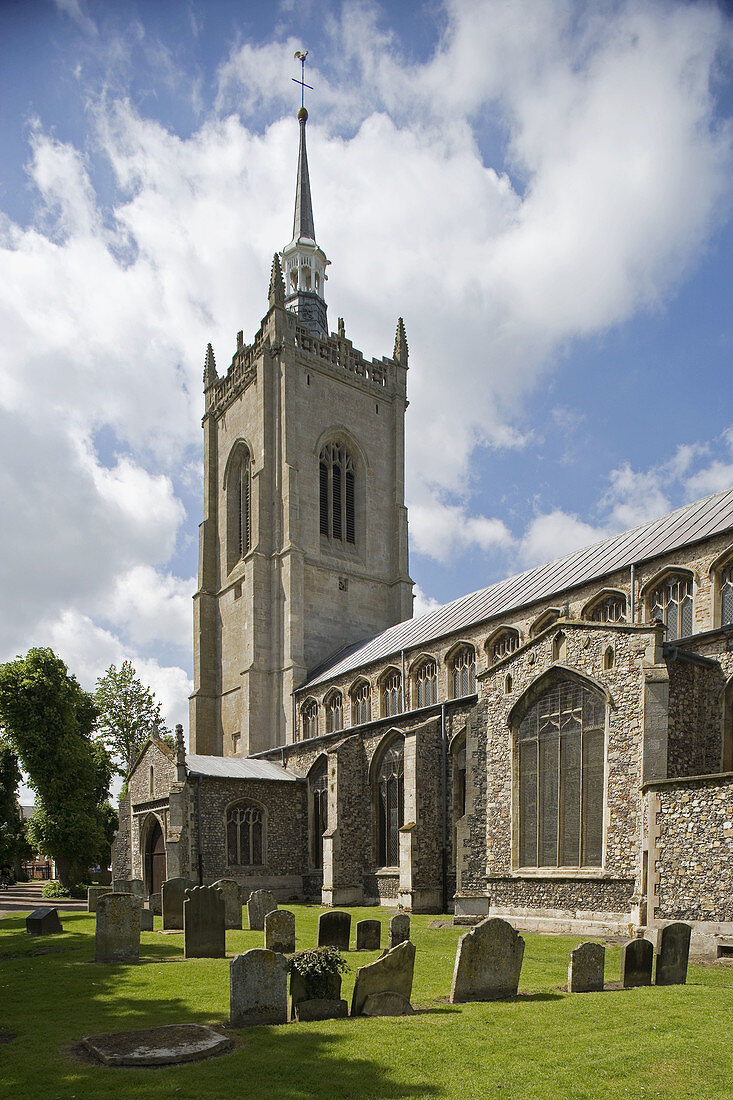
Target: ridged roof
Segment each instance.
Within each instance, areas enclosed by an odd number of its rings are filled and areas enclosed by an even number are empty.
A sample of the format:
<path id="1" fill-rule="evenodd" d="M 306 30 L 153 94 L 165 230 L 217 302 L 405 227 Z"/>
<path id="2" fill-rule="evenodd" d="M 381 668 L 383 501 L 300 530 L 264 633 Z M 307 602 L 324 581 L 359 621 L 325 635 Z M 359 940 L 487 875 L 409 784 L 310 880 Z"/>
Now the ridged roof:
<path id="1" fill-rule="evenodd" d="M 192 754 L 186 753 L 186 766 L 189 775 L 208 777 L 286 781 L 299 781 L 300 777 L 294 773 L 268 760 L 236 757 L 227 757 Z"/>
<path id="2" fill-rule="evenodd" d="M 371 638 L 343 649 L 312 672 L 299 691 L 400 652 L 437 639 L 607 575 L 724 531 L 733 527 L 733 486 L 676 510 L 662 517 L 496 583 L 437 608 L 417 618 L 404 621 Z"/>

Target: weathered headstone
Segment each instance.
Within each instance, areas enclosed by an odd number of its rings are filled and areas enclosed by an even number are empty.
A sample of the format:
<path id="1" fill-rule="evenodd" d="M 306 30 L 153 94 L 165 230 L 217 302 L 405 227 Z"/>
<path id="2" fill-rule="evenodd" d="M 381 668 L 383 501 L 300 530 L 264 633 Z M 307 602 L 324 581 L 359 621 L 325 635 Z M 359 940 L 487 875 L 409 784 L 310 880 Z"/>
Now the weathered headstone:
<path id="1" fill-rule="evenodd" d="M 656 961 L 655 985 L 685 984 L 687 973 L 691 932 L 691 926 L 683 922 L 676 922 L 665 926 L 662 930 L 659 943 L 659 950 Z"/>
<path id="2" fill-rule="evenodd" d="M 295 950 L 295 916 L 291 911 L 278 909 L 266 914 L 264 924 L 264 944 L 266 949 L 285 954 L 292 954 Z"/>
<path id="3" fill-rule="evenodd" d="M 410 939 L 410 919 L 409 914 L 403 912 L 399 912 L 390 918 L 389 924 L 388 947 L 391 949 L 401 943 Z"/>
<path id="4" fill-rule="evenodd" d="M 151 911 L 154 915 L 162 916 L 162 896 L 160 891 L 149 895 L 148 904 Z"/>
<path id="5" fill-rule="evenodd" d="M 250 930 L 256 930 L 263 931 L 265 916 L 269 913 L 277 909 L 277 902 L 271 891 L 267 890 L 256 890 L 251 893 L 247 902 L 248 920 Z"/>
<path id="6" fill-rule="evenodd" d="M 139 898 L 141 903 L 144 901 L 145 892 L 143 880 L 138 879 L 128 879 L 124 880 L 115 880 L 111 889 L 115 892 L 132 894 Z"/>
<path id="7" fill-rule="evenodd" d="M 40 907 L 29 914 L 26 918 L 26 932 L 30 934 L 39 935 L 58 933 L 63 931 L 59 916 L 58 909 L 54 907 Z"/>
<path id="8" fill-rule="evenodd" d="M 361 967 L 357 971 L 352 999 L 351 1016 L 362 1015 L 365 1003 L 371 995 L 388 992 L 398 994 L 409 1002 L 412 990 L 415 953 L 415 946 L 408 940 L 394 948 L 386 951 L 374 962 Z"/>
<path id="9" fill-rule="evenodd" d="M 100 897 L 107 893 L 111 892 L 111 886 L 89 886 L 87 892 L 87 911 L 91 913 L 96 912 L 97 902 Z"/>
<path id="10" fill-rule="evenodd" d="M 350 942 L 351 915 L 345 911 L 331 910 L 320 915 L 318 922 L 318 946 L 333 946 L 343 951 L 348 951 Z"/>
<path id="11" fill-rule="evenodd" d="M 340 973 L 328 974 L 324 979 L 321 987 L 316 995 L 299 973 L 294 968 L 290 975 L 291 1019 L 322 1019 L 342 1017 L 348 1014 L 348 1006 L 341 998 L 342 979 Z M 313 1009 L 312 1013 L 321 1013 L 321 1015 L 308 1014 L 312 1011 L 308 1009 L 301 1010 L 301 1004 L 317 1001 L 320 1007 Z"/>
<path id="12" fill-rule="evenodd" d="M 222 893 L 225 905 L 225 928 L 230 929 L 242 929 L 242 898 L 240 885 L 236 880 L 223 878 L 213 883 L 214 887 L 219 889 Z"/>
<path id="13" fill-rule="evenodd" d="M 183 905 L 186 890 L 195 887 L 195 883 L 185 878 L 172 878 L 163 882 L 161 891 L 162 907 L 162 926 L 164 930 L 183 930 Z"/>
<path id="14" fill-rule="evenodd" d="M 225 956 L 225 904 L 223 895 L 218 888 L 202 886 L 186 890 L 183 908 L 184 958 L 219 958 Z"/>
<path id="15" fill-rule="evenodd" d="M 240 1027 L 259 1024 L 279 1024 L 287 1022 L 287 963 L 284 955 L 261 948 L 255 948 L 236 956 L 230 963 L 230 1022 L 233 1027 Z"/>
<path id="16" fill-rule="evenodd" d="M 140 910 L 140 925 L 141 931 L 152 932 L 154 929 L 154 917 L 152 912 L 149 908 L 141 907 Z"/>
<path id="17" fill-rule="evenodd" d="M 499 918 L 488 918 L 460 938 L 456 958 L 451 995 L 451 1003 L 505 999 L 516 996 L 524 950 L 524 940 L 507 922 Z"/>
<path id="18" fill-rule="evenodd" d="M 568 973 L 568 991 L 572 993 L 579 993 L 603 991 L 604 985 L 605 953 L 605 947 L 601 944 L 590 942 L 584 942 L 570 953 Z"/>
<path id="19" fill-rule="evenodd" d="M 642 938 L 637 938 L 626 943 L 622 949 L 621 974 L 621 983 L 624 988 L 628 988 L 651 985 L 654 953 L 652 942 Z"/>
<path id="20" fill-rule="evenodd" d="M 356 951 L 366 951 L 379 950 L 381 946 L 381 921 L 370 919 L 366 919 L 357 922 L 356 927 Z"/>
<path id="21" fill-rule="evenodd" d="M 348 1006 L 346 1001 L 341 999 L 326 999 L 314 998 L 298 1001 L 294 1007 L 294 1018 L 300 1022 L 307 1022 L 346 1017 L 348 1013 Z"/>
<path id="22" fill-rule="evenodd" d="M 95 950 L 95 961 L 101 963 L 137 962 L 139 958 L 140 934 L 140 913 L 141 909 L 138 898 L 128 893 L 111 892 L 98 899 L 96 917 Z"/>
<path id="23" fill-rule="evenodd" d="M 409 1000 L 399 993 L 388 991 L 385 991 L 368 995 L 364 1003 L 361 1014 L 365 1016 L 397 1016 L 414 1014 L 414 1010 Z"/>

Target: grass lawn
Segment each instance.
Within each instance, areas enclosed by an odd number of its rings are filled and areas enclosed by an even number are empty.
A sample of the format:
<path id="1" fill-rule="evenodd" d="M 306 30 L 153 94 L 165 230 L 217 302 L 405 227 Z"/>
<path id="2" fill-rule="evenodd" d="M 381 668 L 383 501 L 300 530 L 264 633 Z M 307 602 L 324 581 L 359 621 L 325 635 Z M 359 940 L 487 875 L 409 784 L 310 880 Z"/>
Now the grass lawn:
<path id="1" fill-rule="evenodd" d="M 451 1006 L 448 1001 L 459 929 L 431 929 L 432 916 L 412 916 L 412 937 L 417 949 L 413 999 L 415 1017 L 345 1020 L 234 1030 L 235 1052 L 200 1063 L 144 1070 L 102 1068 L 79 1059 L 73 1049 L 84 1035 L 184 1022 L 223 1024 L 228 1020 L 228 960 L 183 960 L 182 935 L 142 934 L 140 965 L 94 965 L 94 916 L 62 912 L 63 936 L 28 937 L 23 916 L 0 920 L 0 1041 L 0 1062 L 0 1096 L 26 1099 L 126 1097 L 245 1098 L 328 1098 L 517 1097 L 733 1097 L 733 968 L 723 964 L 690 967 L 687 985 L 579 995 L 563 994 L 569 951 L 580 939 L 527 934 L 519 997 L 513 1002 Z M 299 949 L 315 945 L 318 906 L 294 906 Z M 228 956 L 262 944 L 262 933 L 228 931 Z M 378 953 L 350 953 L 342 994 L 350 1001 L 356 967 L 376 958 Z M 611 947 L 606 954 L 606 981 L 619 979 L 620 949 Z M 380 917 L 386 945 L 388 910 L 352 909 L 353 919 Z"/>

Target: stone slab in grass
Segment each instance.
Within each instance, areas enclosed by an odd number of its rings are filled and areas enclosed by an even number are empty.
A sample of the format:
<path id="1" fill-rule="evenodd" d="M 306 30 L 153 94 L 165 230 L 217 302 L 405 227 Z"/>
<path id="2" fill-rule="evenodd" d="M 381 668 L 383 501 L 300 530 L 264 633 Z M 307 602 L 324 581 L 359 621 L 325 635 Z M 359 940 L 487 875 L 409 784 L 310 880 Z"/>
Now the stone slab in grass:
<path id="1" fill-rule="evenodd" d="M 232 1045 L 231 1040 L 208 1027 L 191 1024 L 165 1026 L 135 1031 L 90 1036 L 81 1041 L 84 1048 L 105 1065 L 137 1067 L 177 1064 L 199 1060 L 228 1051 Z"/>
<path id="2" fill-rule="evenodd" d="M 35 910 L 26 917 L 26 932 L 35 935 L 43 935 L 62 932 L 63 930 L 59 917 L 58 909 L 54 907 L 40 907 Z"/>
<path id="3" fill-rule="evenodd" d="M 409 1000 L 401 994 L 393 991 L 384 991 L 370 994 L 366 999 L 360 1012 L 364 1016 L 401 1016 L 414 1014 L 414 1009 Z"/>
<path id="4" fill-rule="evenodd" d="M 299 1022 L 307 1022 L 347 1017 L 348 1013 L 347 1001 L 340 999 L 315 998 L 300 1001 L 296 1004 L 294 1011 L 295 1019 Z"/>

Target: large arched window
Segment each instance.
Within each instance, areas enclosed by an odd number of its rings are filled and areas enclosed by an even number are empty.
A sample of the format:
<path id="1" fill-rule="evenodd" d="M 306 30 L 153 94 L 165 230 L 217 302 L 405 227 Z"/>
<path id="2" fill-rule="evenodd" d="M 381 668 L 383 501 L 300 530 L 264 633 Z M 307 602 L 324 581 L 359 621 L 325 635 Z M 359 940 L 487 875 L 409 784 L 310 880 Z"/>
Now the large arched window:
<path id="1" fill-rule="evenodd" d="M 233 448 L 228 464 L 226 476 L 227 542 L 227 567 L 230 571 L 238 561 L 249 551 L 251 544 L 251 459 L 249 449 L 242 441 L 238 441 Z"/>
<path id="2" fill-rule="evenodd" d="M 303 738 L 309 738 L 318 736 L 318 703 L 314 698 L 306 700 L 301 709 L 302 733 Z"/>
<path id="3" fill-rule="evenodd" d="M 728 561 L 723 564 L 719 574 L 720 625 L 724 626 L 733 624 L 733 556 Z"/>
<path id="4" fill-rule="evenodd" d="M 257 805 L 246 802 L 239 802 L 229 807 L 226 816 L 226 832 L 227 862 L 229 866 L 260 866 L 265 863 L 264 846 L 264 817 L 262 809 Z"/>
<path id="5" fill-rule="evenodd" d="M 519 632 L 513 628 L 506 627 L 501 629 L 489 638 L 487 645 L 489 660 L 490 664 L 494 664 L 508 656 L 518 648 L 520 643 L 520 639 Z"/>
<path id="6" fill-rule="evenodd" d="M 356 488 L 354 462 L 342 443 L 329 443 L 321 451 L 319 463 L 319 496 L 320 500 L 319 517 L 320 534 L 328 539 L 354 545 L 356 540 L 355 497 Z"/>
<path id="7" fill-rule="evenodd" d="M 401 713 L 402 707 L 402 680 L 400 672 L 395 669 L 389 669 L 381 681 L 381 702 L 382 716 L 387 717 L 394 716 Z"/>
<path id="8" fill-rule="evenodd" d="M 390 743 L 381 755 L 375 775 L 375 797 L 377 816 L 377 859 L 379 867 L 395 867 L 399 865 L 399 830 L 403 824 L 404 806 L 404 744 L 401 737 Z"/>
<path id="9" fill-rule="evenodd" d="M 627 604 L 626 597 L 623 592 L 606 590 L 584 607 L 582 617 L 588 620 L 598 622 L 626 622 Z"/>
<path id="10" fill-rule="evenodd" d="M 452 693 L 452 698 L 459 698 L 473 694 L 476 690 L 475 671 L 475 649 L 470 645 L 461 645 L 454 654 L 450 662 L 451 671 Z"/>
<path id="11" fill-rule="evenodd" d="M 649 607 L 650 620 L 659 619 L 667 626 L 666 640 L 671 642 L 683 637 L 689 636 L 694 632 L 693 617 L 693 577 L 686 573 L 672 573 L 667 575 L 651 589 L 648 599 Z"/>
<path id="12" fill-rule="evenodd" d="M 425 658 L 419 662 L 413 673 L 414 702 L 417 709 L 437 703 L 437 662 L 432 658 Z"/>
<path id="13" fill-rule="evenodd" d="M 342 693 L 334 690 L 327 698 L 324 704 L 326 712 L 326 724 L 327 732 L 331 733 L 339 731 L 343 729 L 343 698 Z"/>
<path id="14" fill-rule="evenodd" d="M 351 689 L 352 725 L 357 725 L 369 722 L 371 719 L 371 687 L 368 681 L 364 680 L 359 680 Z"/>
<path id="15" fill-rule="evenodd" d="M 603 831 L 605 702 L 599 693 L 569 678 L 556 681 L 542 693 L 523 715 L 517 727 L 519 794 L 519 862 L 522 867 L 602 866 Z"/>
<path id="16" fill-rule="evenodd" d="M 322 758 L 314 767 L 309 777 L 309 785 L 311 820 L 311 851 L 313 867 L 320 870 L 323 866 L 323 834 L 326 830 L 328 825 L 328 772 L 326 759 Z"/>

